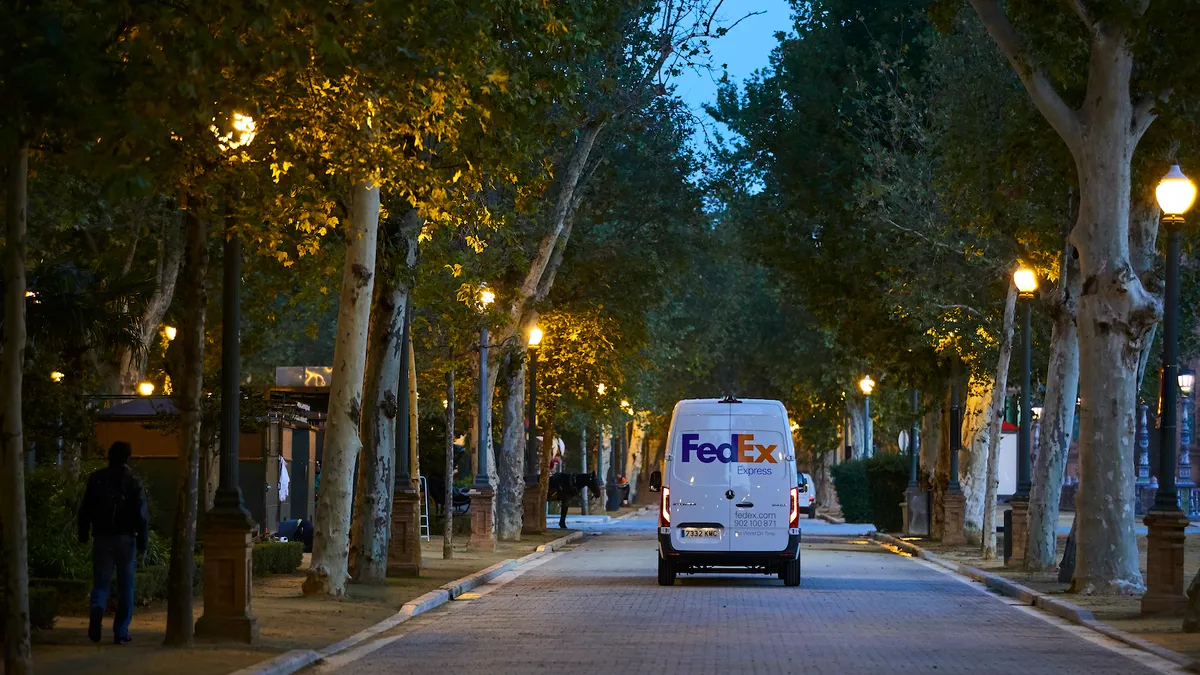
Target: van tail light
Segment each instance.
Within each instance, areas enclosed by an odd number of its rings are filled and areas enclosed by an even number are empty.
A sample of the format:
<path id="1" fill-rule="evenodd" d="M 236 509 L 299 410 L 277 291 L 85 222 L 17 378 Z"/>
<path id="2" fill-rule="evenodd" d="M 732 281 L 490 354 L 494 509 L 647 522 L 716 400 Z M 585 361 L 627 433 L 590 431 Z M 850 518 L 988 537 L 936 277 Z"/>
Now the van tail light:
<path id="1" fill-rule="evenodd" d="M 670 488 L 663 485 L 661 492 L 661 500 L 659 518 L 659 527 L 670 527 Z"/>
<path id="2" fill-rule="evenodd" d="M 789 521 L 789 528 L 799 528 L 799 523 L 800 510 L 799 501 L 799 487 L 792 487 L 790 491 L 791 501 Z"/>

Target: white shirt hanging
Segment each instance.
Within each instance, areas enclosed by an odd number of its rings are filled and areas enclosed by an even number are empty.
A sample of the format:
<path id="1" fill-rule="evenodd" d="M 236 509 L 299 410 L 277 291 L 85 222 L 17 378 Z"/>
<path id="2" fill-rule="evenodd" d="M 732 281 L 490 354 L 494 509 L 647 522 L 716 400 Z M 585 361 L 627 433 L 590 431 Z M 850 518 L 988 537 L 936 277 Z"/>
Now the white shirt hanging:
<path id="1" fill-rule="evenodd" d="M 279 459 L 280 466 L 279 473 L 279 498 L 280 502 L 287 501 L 289 494 L 289 484 L 290 480 L 286 468 L 286 462 L 283 456 L 280 454 Z"/>

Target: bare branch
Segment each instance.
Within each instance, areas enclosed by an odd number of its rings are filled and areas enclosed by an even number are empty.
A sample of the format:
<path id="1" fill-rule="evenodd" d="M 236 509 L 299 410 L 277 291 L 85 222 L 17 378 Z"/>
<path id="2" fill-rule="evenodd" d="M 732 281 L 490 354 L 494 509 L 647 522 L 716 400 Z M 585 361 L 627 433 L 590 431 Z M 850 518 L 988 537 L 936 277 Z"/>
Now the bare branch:
<path id="1" fill-rule="evenodd" d="M 986 29 L 1015 70 L 1035 105 L 1050 124 L 1074 152 L 1081 142 L 1081 125 L 1077 113 L 1065 103 L 1045 74 L 1032 60 L 1022 37 L 1018 34 L 998 0 L 970 0 Z"/>
<path id="2" fill-rule="evenodd" d="M 1135 104 L 1132 120 L 1131 130 L 1136 145 L 1158 116 L 1156 110 L 1158 103 L 1167 101 L 1174 91 L 1169 89 L 1159 94 L 1146 96 Z"/>
<path id="3" fill-rule="evenodd" d="M 952 310 L 956 309 L 965 311 L 970 314 L 979 318 L 986 318 L 984 313 L 968 305 L 956 304 L 931 304 L 934 308 L 946 310 Z"/>
<path id="4" fill-rule="evenodd" d="M 1084 0 L 1064 0 L 1068 6 L 1072 9 L 1088 29 L 1090 33 L 1095 30 L 1096 23 L 1090 12 L 1084 2 Z"/>

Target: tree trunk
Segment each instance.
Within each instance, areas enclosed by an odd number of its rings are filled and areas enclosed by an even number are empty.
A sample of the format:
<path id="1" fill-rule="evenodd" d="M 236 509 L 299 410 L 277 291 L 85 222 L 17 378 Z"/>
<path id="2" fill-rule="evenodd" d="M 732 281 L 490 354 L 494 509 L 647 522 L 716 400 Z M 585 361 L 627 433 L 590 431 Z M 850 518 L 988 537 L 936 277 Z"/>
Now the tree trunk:
<path id="1" fill-rule="evenodd" d="M 998 457 L 1010 359 L 1012 353 L 1015 309 L 1017 294 L 1016 286 L 1010 282 L 1005 304 L 1002 332 L 1002 339 L 993 389 L 989 419 L 989 436 L 982 533 L 982 557 L 986 560 L 996 559 L 996 532 L 995 519 L 998 483 Z"/>
<path id="2" fill-rule="evenodd" d="M 193 209 L 185 210 L 186 257 L 183 266 L 184 287 L 183 292 L 184 313 L 179 334 L 182 352 L 175 398 L 180 413 L 180 474 L 178 482 L 168 578 L 166 630 L 164 644 L 168 646 L 189 646 L 193 644 L 194 620 L 193 607 L 195 567 L 194 561 L 199 503 L 199 482 L 201 450 L 204 445 L 201 434 L 205 336 L 208 299 L 206 282 L 209 258 L 206 224 Z"/>
<path id="3" fill-rule="evenodd" d="M 973 546 L 981 546 L 985 495 L 987 460 L 990 437 L 989 425 L 993 391 L 995 383 L 990 374 L 980 374 L 972 373 L 968 382 L 967 395 L 963 411 L 962 447 L 959 465 L 959 479 L 965 502 L 964 534 L 968 543 Z"/>
<path id="4" fill-rule="evenodd" d="M 937 455 L 933 475 L 933 514 L 931 526 L 931 538 L 935 540 L 942 540 L 945 531 L 944 508 L 944 498 L 949 485 L 950 463 L 950 393 L 947 389 L 942 395 L 942 404 L 938 412 L 937 437 Z M 925 440 L 936 436 L 924 435 Z"/>
<path id="5" fill-rule="evenodd" d="M 352 211 L 346 234 L 347 246 L 335 345 L 333 381 L 331 385 L 326 436 L 323 456 L 321 493 L 314 525 L 315 535 L 311 565 L 303 587 L 304 594 L 344 595 L 348 572 L 348 558 L 351 492 L 355 462 L 361 446 L 359 437 L 370 306 L 374 282 L 373 267 L 375 256 L 380 202 L 379 187 L 360 181 L 352 189 Z"/>
<path id="6" fill-rule="evenodd" d="M 3 348 L 0 352 L 0 388 L 5 394 L 0 401 L 0 516 L 0 548 L 3 553 L 5 614 L 4 619 L 4 672 L 10 675 L 32 675 L 33 669 L 30 636 L 27 557 L 27 526 L 25 506 L 23 425 L 22 418 L 22 380 L 26 340 L 25 305 L 26 280 L 28 143 L 20 140 L 7 159 L 6 233 L 4 267 L 4 307 Z"/>
<path id="7" fill-rule="evenodd" d="M 640 417 L 635 417 L 630 425 L 632 430 L 630 436 L 630 442 L 625 454 L 626 458 L 627 476 L 630 486 L 629 505 L 635 504 L 638 493 L 638 485 L 640 477 L 641 462 L 646 438 L 646 430 Z"/>
<path id="8" fill-rule="evenodd" d="M 386 273 L 391 261 L 381 247 L 376 253 L 375 284 L 369 325 L 364 405 L 362 413 L 362 453 L 358 462 L 358 475 L 350 540 L 349 575 L 358 583 L 381 584 L 386 581 L 387 561 L 392 515 L 392 496 L 395 485 L 393 460 L 397 449 L 397 426 L 398 396 L 407 395 L 407 386 L 398 391 L 402 381 L 407 385 L 407 373 L 401 373 L 402 340 L 408 289 L 398 284 L 394 276 Z"/>
<path id="9" fill-rule="evenodd" d="M 849 425 L 849 439 L 851 450 L 851 459 L 858 460 L 866 457 L 864 445 L 865 439 L 865 402 L 856 395 L 847 393 L 846 400 L 847 421 Z"/>
<path id="10" fill-rule="evenodd" d="M 1052 309 L 1054 322 L 1052 328 L 1046 386 L 1038 440 L 1037 463 L 1034 472 L 1030 498 L 1028 535 L 1023 568 L 1029 571 L 1046 571 L 1056 567 L 1056 545 L 1060 498 L 1064 473 L 1072 436 L 1079 380 L 1079 348 L 1076 329 L 1076 313 L 1080 284 L 1077 264 L 1072 261 L 1071 247 L 1066 245 L 1060 264 L 1060 282 L 1059 297 Z"/>
<path id="11" fill-rule="evenodd" d="M 589 515 L 603 515 L 605 492 L 603 488 L 606 482 L 606 468 L 604 464 L 603 433 L 603 426 L 597 425 L 595 433 L 590 435 L 589 464 L 590 470 L 595 472 L 602 487 L 595 495 L 589 490 Z"/>
<path id="12" fill-rule="evenodd" d="M 129 395 L 136 393 L 137 386 L 145 377 L 148 361 L 148 353 L 158 335 L 158 329 L 172 302 L 184 253 L 182 247 L 175 242 L 169 233 L 164 232 L 159 242 L 159 258 L 155 289 L 142 311 L 139 323 L 139 341 L 141 348 L 135 351 L 127 347 L 120 347 L 116 359 L 117 390 L 112 393 Z"/>
<path id="13" fill-rule="evenodd" d="M 455 448 L 454 444 L 455 432 L 455 375 L 453 366 L 446 372 L 446 396 L 447 404 L 445 410 L 446 436 L 445 451 L 445 476 L 443 538 L 443 548 L 442 557 L 446 560 L 453 559 L 453 516 L 454 476 L 455 464 L 454 460 Z"/>
<path id="14" fill-rule="evenodd" d="M 1091 31 L 1086 92 L 1080 110 L 1072 110 L 1056 92 L 1047 76 L 1032 60 L 998 0 L 970 0 L 987 29 L 1010 62 L 1037 107 L 1067 144 L 1075 161 L 1080 188 L 1080 212 L 1069 241 L 1079 250 L 1082 282 L 1078 313 L 1081 406 L 1079 447 L 1080 483 L 1076 500 L 1077 558 L 1072 590 L 1087 594 L 1138 594 L 1144 591 L 1134 531 L 1134 426 L 1138 365 L 1147 335 L 1161 313 L 1160 304 L 1146 290 L 1132 266 L 1130 247 L 1131 159 L 1138 142 L 1155 117 L 1153 99 L 1134 108 L 1129 90 L 1134 61 L 1124 26 L 1120 21 L 1097 24 Z"/>
<path id="15" fill-rule="evenodd" d="M 496 497 L 496 531 L 498 539 L 504 541 L 520 541 L 523 519 L 524 473 L 524 457 L 526 438 L 524 422 L 526 361 L 523 353 L 515 352 L 509 355 L 506 377 L 505 398 L 502 413 L 502 437 L 499 456 L 497 457 L 498 475 Z"/>

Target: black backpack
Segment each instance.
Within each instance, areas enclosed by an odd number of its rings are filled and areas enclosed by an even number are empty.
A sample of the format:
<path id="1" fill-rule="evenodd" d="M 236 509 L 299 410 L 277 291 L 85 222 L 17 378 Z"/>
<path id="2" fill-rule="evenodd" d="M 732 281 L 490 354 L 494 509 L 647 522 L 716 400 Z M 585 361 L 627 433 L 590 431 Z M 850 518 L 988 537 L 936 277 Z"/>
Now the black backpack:
<path id="1" fill-rule="evenodd" d="M 105 476 L 98 484 L 96 510 L 93 521 L 101 531 L 116 532 L 128 524 L 127 512 L 129 508 L 128 499 L 129 494 L 127 477 L 122 474 L 114 476 Z"/>

